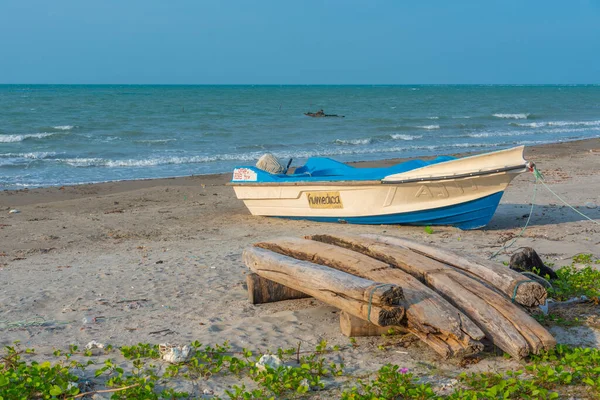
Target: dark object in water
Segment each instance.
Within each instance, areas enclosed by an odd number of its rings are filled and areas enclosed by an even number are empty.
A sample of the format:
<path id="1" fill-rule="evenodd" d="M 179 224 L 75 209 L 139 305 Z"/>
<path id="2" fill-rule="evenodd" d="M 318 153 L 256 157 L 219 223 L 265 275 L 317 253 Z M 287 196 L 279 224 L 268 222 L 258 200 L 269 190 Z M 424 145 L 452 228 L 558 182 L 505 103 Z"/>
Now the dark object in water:
<path id="1" fill-rule="evenodd" d="M 304 113 L 304 115 L 315 118 L 328 117 L 337 117 L 344 118 L 344 116 L 343 115 L 331 114 L 325 114 L 323 110 L 322 109 L 318 111 L 313 113 L 314 112 L 310 112 Z"/>
<path id="2" fill-rule="evenodd" d="M 558 277 L 554 270 L 546 266 L 533 248 L 526 247 L 511 256 L 509 267 L 514 270 L 520 272 L 532 272 L 542 277 L 548 276 L 552 279 L 557 279 Z"/>

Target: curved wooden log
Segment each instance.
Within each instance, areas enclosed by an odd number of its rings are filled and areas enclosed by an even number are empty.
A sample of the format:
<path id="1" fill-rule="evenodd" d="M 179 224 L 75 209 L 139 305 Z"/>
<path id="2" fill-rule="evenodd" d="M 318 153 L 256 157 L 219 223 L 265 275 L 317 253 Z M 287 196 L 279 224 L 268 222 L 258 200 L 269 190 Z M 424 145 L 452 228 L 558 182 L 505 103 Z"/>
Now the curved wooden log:
<path id="1" fill-rule="evenodd" d="M 291 258 L 262 249 L 252 248 L 243 251 L 243 260 L 252 271 L 265 278 L 302 292 L 358 317 L 369 321 L 379 326 L 401 325 L 406 311 L 402 305 L 403 291 L 398 285 L 378 283 L 329 268 Z"/>
<path id="2" fill-rule="evenodd" d="M 246 278 L 249 301 L 253 304 L 260 304 L 295 299 L 308 298 L 311 296 L 296 290 L 292 289 L 280 284 L 261 277 L 255 273 L 249 273 Z"/>
<path id="3" fill-rule="evenodd" d="M 388 333 L 391 328 L 396 332 L 400 332 L 404 333 L 407 332 L 407 328 L 398 326 L 388 327 L 380 327 L 362 319 L 356 317 L 344 311 L 340 311 L 340 329 L 342 334 L 349 337 L 374 336 L 378 336 Z"/>
<path id="4" fill-rule="evenodd" d="M 483 350 L 483 345 L 478 341 L 484 337 L 484 333 L 466 316 L 450 304 L 434 291 L 430 289 L 409 274 L 362 254 L 335 246 L 308 240 L 293 238 L 284 238 L 267 242 L 257 243 L 256 246 L 267 249 L 296 258 L 328 266 L 347 273 L 376 281 L 387 282 L 400 285 L 404 292 L 406 311 L 406 321 L 403 325 L 418 336 L 444 357 L 461 356 L 473 354 Z M 445 346 L 440 342 L 446 342 Z"/>
<path id="5" fill-rule="evenodd" d="M 402 247 L 391 245 L 393 238 L 384 237 L 381 241 L 361 236 L 348 236 L 316 235 L 313 239 L 334 244 L 357 251 L 401 269 L 433 288 L 473 319 L 493 343 L 517 359 L 523 358 L 531 352 L 536 353 L 543 348 L 548 349 L 554 347 L 556 343 L 555 339 L 536 321 L 523 310 L 506 298 L 485 285 L 456 270 L 449 266 Z"/>
<path id="6" fill-rule="evenodd" d="M 450 250 L 423 244 L 409 239 L 368 234 L 362 236 L 398 246 L 401 246 L 433 259 L 452 266 L 478 278 L 495 288 L 510 298 L 514 295 L 516 302 L 528 307 L 535 307 L 545 303 L 547 296 L 546 289 L 540 284 L 523 275 L 516 271 L 497 263 L 487 260 L 473 258 L 458 254 Z"/>

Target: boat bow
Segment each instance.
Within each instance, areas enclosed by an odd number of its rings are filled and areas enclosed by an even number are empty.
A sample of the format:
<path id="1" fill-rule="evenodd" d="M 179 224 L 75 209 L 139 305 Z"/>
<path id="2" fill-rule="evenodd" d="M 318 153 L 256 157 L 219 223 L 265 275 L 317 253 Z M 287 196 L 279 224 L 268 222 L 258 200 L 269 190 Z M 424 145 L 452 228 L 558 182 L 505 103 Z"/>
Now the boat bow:
<path id="1" fill-rule="evenodd" d="M 435 181 L 464 178 L 509 172 L 519 174 L 526 171 L 528 167 L 527 161 L 523 158 L 524 146 L 519 146 L 513 148 L 447 161 L 400 173 L 386 176 L 382 181 L 383 183 L 394 184 L 427 181 Z"/>

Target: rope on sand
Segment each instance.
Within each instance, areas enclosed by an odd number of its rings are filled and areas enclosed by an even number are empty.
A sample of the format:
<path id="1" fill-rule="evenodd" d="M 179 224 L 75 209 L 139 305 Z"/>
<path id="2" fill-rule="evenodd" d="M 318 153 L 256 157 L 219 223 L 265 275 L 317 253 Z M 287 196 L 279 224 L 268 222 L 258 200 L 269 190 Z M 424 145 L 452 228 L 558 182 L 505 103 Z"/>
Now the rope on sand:
<path id="1" fill-rule="evenodd" d="M 529 225 L 534 208 L 537 189 L 538 183 L 540 183 L 552 194 L 564 204 L 581 216 L 590 221 L 596 224 L 600 225 L 600 222 L 589 217 L 575 208 L 566 201 L 551 189 L 545 182 L 543 174 L 539 171 L 535 165 L 533 165 L 532 170 L 535 180 L 534 188 L 531 202 L 531 206 L 529 214 L 526 222 L 524 226 L 517 236 L 514 237 L 509 244 L 505 245 L 491 256 L 490 255 L 490 260 L 495 258 L 499 254 L 514 245 L 515 242 L 522 236 Z"/>
<path id="2" fill-rule="evenodd" d="M 11 322 L 7 320 L 0 320 L 0 326 L 4 326 L 5 329 L 12 328 L 25 327 L 36 326 L 40 326 L 46 323 L 46 320 L 42 317 L 38 316 L 30 320 L 15 321 Z"/>
<path id="3" fill-rule="evenodd" d="M 530 211 L 528 215 L 527 220 L 525 224 L 522 229 L 517 236 L 515 236 L 509 244 L 505 245 L 492 255 L 489 259 L 493 259 L 499 254 L 514 245 L 515 242 L 523 235 L 529 224 L 533 213 L 538 184 L 538 178 L 536 177 L 531 203 Z"/>

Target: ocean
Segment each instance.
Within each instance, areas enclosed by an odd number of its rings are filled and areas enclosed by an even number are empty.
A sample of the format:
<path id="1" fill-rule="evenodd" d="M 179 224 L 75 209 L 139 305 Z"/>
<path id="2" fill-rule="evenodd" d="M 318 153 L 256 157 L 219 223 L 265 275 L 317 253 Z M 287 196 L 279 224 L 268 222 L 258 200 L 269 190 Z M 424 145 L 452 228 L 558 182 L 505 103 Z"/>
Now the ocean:
<path id="1" fill-rule="evenodd" d="M 521 144 L 529 145 L 600 137 L 600 85 L 550 85 L 546 86 L 474 85 L 330 86 L 234 86 L 92 85 L 0 85 L 0 190 L 227 172 L 240 165 L 253 165 L 261 154 L 270 151 L 285 162 L 291 157 L 296 167 L 311 156 L 326 156 L 342 161 L 352 161 L 436 155 L 459 152 L 496 150 Z M 345 117 L 309 118 L 303 113 L 320 110 Z"/>

